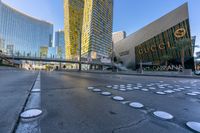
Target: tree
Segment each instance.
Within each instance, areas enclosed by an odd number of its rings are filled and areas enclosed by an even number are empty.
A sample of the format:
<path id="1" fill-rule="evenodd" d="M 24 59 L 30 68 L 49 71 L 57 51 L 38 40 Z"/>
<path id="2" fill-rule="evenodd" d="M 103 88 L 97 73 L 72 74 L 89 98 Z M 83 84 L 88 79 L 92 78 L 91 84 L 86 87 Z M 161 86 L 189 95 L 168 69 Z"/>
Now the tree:
<path id="1" fill-rule="evenodd" d="M 161 59 L 165 61 L 165 65 L 167 66 L 168 64 L 168 60 L 169 60 L 173 57 L 170 55 L 166 54 L 162 56 Z"/>
<path id="2" fill-rule="evenodd" d="M 181 63 L 184 71 L 185 66 L 184 61 L 185 63 L 185 51 L 192 48 L 191 43 L 191 39 L 187 38 L 182 38 L 184 39 L 181 39 L 177 41 L 176 42 L 176 49 L 180 52 L 181 58 Z"/>

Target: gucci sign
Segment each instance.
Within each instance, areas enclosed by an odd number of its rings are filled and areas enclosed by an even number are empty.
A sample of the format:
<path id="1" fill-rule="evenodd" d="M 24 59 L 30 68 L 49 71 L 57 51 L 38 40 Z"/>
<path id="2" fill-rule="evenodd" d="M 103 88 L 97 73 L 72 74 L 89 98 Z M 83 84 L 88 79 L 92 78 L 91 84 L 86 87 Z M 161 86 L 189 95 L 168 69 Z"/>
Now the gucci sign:
<path id="1" fill-rule="evenodd" d="M 186 30 L 183 28 L 179 28 L 181 29 L 177 29 L 174 33 L 175 37 L 178 38 L 184 37 L 186 33 Z"/>

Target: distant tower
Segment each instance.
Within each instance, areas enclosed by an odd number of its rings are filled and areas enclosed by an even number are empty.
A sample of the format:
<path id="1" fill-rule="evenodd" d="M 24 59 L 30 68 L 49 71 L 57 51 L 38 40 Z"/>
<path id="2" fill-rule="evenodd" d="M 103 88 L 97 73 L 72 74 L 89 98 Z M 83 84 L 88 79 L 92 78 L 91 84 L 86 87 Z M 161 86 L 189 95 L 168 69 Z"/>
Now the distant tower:
<path id="1" fill-rule="evenodd" d="M 112 34 L 112 38 L 113 44 L 117 43 L 117 42 L 126 38 L 126 32 L 124 31 L 118 31 L 120 32 L 115 32 Z"/>
<path id="2" fill-rule="evenodd" d="M 66 51 L 65 44 L 64 35 L 64 31 L 62 30 L 58 30 L 60 31 L 56 31 L 55 34 L 55 43 L 54 43 L 56 48 L 57 47 L 58 47 L 58 51 L 59 51 L 58 55 L 62 57 L 63 59 L 66 58 L 66 54 L 65 56 Z"/>

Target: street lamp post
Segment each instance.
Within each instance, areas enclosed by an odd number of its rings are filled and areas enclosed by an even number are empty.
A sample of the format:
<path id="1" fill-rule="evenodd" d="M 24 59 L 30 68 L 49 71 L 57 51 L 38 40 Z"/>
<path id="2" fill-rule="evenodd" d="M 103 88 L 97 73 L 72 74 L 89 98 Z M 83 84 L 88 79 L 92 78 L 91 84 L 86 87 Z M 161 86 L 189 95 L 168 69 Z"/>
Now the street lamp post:
<path id="1" fill-rule="evenodd" d="M 82 31 L 78 30 L 79 38 L 79 72 L 81 72 L 81 32 Z"/>
<path id="2" fill-rule="evenodd" d="M 111 51 L 111 62 L 112 68 L 112 72 L 114 72 L 114 49 L 113 42 L 112 40 Z"/>

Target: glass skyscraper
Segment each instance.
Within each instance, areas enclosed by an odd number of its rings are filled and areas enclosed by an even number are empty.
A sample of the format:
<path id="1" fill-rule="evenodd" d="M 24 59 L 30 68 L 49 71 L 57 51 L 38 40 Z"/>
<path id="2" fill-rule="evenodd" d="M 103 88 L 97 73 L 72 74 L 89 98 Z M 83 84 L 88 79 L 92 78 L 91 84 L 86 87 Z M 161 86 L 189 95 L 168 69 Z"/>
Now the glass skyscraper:
<path id="1" fill-rule="evenodd" d="M 13 8 L 1 2 L 0 3 L 0 48 L 5 52 L 8 54 L 13 55 L 11 54 L 22 56 L 40 56 L 40 47 L 45 46 L 50 46 L 52 45 L 53 25 L 47 22 L 40 20 L 36 19 L 21 12 L 20 12 Z"/>
<path id="2" fill-rule="evenodd" d="M 66 58 L 69 59 L 77 59 L 78 57 L 79 49 L 78 51 L 79 45 L 80 39 L 79 39 L 81 35 L 82 25 L 83 14 L 84 0 L 64 0 L 64 26 L 65 36 L 66 54 Z"/>
<path id="3" fill-rule="evenodd" d="M 79 52 L 79 48 L 78 48 L 80 41 L 80 37 L 81 39 L 81 52 L 83 57 L 87 58 L 91 58 L 95 59 L 103 57 L 107 57 L 109 56 L 112 43 L 112 39 L 113 9 L 113 0 L 64 0 L 65 16 L 65 39 L 66 43 L 67 55 L 68 58 L 73 57 L 77 57 L 77 56 Z M 74 31 L 70 30 L 73 29 Z"/>
<path id="4" fill-rule="evenodd" d="M 60 31 L 56 31 L 55 34 L 55 43 L 54 43 L 56 48 L 57 47 L 58 47 L 58 51 L 59 51 L 58 54 L 62 59 L 65 59 L 66 48 L 65 47 L 64 32 L 63 30 L 58 30 Z M 60 52 L 59 50 L 60 49 Z"/>

